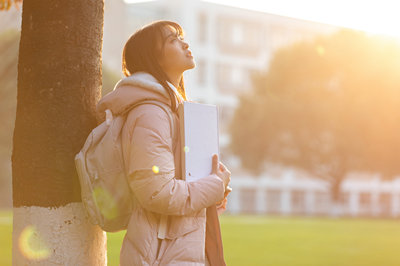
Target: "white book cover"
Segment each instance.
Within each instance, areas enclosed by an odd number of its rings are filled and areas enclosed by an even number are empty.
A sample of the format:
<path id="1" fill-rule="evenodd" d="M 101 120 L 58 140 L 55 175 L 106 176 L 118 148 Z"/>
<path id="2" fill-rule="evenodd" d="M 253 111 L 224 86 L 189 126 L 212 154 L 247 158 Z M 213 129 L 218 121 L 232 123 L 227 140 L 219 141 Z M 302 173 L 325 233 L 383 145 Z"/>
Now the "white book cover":
<path id="1" fill-rule="evenodd" d="M 180 130 L 182 159 L 182 172 L 186 181 L 191 182 L 195 181 L 203 177 L 210 175 L 212 168 L 212 154 L 219 154 L 219 140 L 218 117 L 218 111 L 217 106 L 192 102 L 183 102 L 179 107 L 178 112 L 180 120 Z"/>

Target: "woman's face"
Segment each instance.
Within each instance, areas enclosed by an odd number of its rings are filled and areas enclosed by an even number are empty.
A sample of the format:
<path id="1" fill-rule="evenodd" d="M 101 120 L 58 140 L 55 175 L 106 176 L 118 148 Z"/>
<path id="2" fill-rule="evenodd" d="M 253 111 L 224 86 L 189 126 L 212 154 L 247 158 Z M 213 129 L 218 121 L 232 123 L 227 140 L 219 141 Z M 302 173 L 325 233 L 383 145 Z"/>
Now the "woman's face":
<path id="1" fill-rule="evenodd" d="M 195 67 L 195 62 L 190 50 L 189 51 L 189 46 L 172 26 L 166 26 L 164 32 L 166 38 L 164 38 L 164 45 L 162 48 L 161 55 L 159 61 L 160 65 L 166 73 L 171 73 L 180 75 L 186 70 L 191 69 Z"/>

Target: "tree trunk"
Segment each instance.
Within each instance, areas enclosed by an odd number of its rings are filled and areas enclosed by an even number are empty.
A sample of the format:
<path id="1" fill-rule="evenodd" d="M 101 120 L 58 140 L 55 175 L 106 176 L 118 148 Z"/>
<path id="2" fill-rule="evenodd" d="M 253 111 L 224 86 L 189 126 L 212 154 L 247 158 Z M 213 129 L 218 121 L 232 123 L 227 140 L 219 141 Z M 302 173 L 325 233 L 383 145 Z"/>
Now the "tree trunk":
<path id="1" fill-rule="evenodd" d="M 101 79 L 101 57 L 103 22 L 103 0 L 23 0 L 23 7 L 21 37 L 19 50 L 17 110 L 14 134 L 12 159 L 14 216 L 13 223 L 13 265 L 45 265 L 49 264 L 72 265 L 106 265 L 106 240 L 104 232 L 99 228 L 88 223 L 86 219 L 80 197 L 79 183 L 75 169 L 74 157 L 81 147 L 89 132 L 96 124 L 94 113 L 96 103 L 100 97 Z"/>
<path id="2" fill-rule="evenodd" d="M 338 217 L 343 215 L 343 204 L 341 201 L 341 193 L 342 193 L 341 189 L 343 181 L 345 176 L 345 171 L 343 170 L 339 170 L 333 177 L 331 181 L 331 185 L 330 189 L 331 195 L 331 206 L 330 215 L 333 217 Z"/>

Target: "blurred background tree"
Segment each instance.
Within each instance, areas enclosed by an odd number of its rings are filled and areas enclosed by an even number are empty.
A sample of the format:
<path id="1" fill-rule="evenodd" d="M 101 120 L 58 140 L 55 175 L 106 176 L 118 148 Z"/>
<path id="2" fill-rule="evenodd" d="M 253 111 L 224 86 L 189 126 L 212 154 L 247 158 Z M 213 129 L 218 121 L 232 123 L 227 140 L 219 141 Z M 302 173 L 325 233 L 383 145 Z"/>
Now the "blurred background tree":
<path id="1" fill-rule="evenodd" d="M 345 30 L 331 36 L 318 38 L 311 42 L 301 42 L 280 50 L 274 56 L 266 72 L 255 75 L 253 80 L 255 89 L 250 94 L 242 95 L 230 129 L 232 137 L 231 149 L 241 160 L 243 167 L 257 174 L 264 170 L 268 163 L 272 163 L 304 170 L 315 176 L 330 181 L 333 201 L 338 201 L 340 185 L 346 174 L 352 171 L 371 172 L 380 172 L 385 179 L 400 174 L 400 166 L 397 162 L 400 152 L 400 45 L 394 40 L 368 36 L 360 32 Z"/>
<path id="2" fill-rule="evenodd" d="M 9 10 L 12 6 L 16 6 L 14 7 L 19 8 L 19 6 L 22 2 L 22 0 L 0 0 L 0 10 Z"/>

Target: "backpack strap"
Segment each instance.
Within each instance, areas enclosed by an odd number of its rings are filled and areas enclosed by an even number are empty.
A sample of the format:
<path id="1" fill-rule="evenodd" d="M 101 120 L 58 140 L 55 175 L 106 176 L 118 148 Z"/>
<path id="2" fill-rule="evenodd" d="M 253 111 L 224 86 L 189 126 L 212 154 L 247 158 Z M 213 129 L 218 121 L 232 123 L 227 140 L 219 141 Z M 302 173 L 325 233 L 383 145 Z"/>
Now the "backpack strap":
<path id="1" fill-rule="evenodd" d="M 171 107 L 166 104 L 156 100 L 143 100 L 128 107 L 119 115 L 124 115 L 126 114 L 136 107 L 145 104 L 152 104 L 157 106 L 161 108 L 168 115 L 170 123 L 172 141 L 173 147 L 172 147 L 174 152 L 175 151 L 176 145 L 176 138 L 178 137 L 176 133 L 175 121 Z"/>

